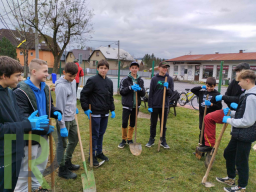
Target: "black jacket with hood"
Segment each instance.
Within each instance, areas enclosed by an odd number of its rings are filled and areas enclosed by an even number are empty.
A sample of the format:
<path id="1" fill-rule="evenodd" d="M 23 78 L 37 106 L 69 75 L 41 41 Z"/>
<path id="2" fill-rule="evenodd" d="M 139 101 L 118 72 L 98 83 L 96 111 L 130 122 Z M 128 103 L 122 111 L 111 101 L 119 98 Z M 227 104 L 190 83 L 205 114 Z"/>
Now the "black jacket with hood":
<path id="1" fill-rule="evenodd" d="M 148 107 L 151 108 L 162 108 L 163 99 L 163 95 L 164 87 L 165 77 L 167 77 L 167 82 L 169 83 L 168 88 L 166 91 L 165 108 L 168 108 L 169 104 L 168 103 L 168 96 L 171 96 L 173 92 L 174 88 L 174 83 L 172 77 L 168 76 L 170 75 L 166 73 L 165 76 L 162 76 L 158 74 L 151 79 L 149 96 Z"/>

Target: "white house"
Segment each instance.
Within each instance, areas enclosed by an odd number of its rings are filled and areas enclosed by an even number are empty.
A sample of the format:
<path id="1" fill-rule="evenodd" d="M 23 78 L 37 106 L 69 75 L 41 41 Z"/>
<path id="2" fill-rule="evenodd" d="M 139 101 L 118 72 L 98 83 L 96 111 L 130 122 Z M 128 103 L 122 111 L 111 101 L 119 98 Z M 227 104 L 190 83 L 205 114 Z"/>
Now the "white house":
<path id="1" fill-rule="evenodd" d="M 244 62 L 250 64 L 251 69 L 256 72 L 256 52 L 244 53 L 243 50 L 240 50 L 239 53 L 221 53 L 217 52 L 214 54 L 189 55 L 186 55 L 171 59 L 165 61 L 170 63 L 170 68 L 169 72 L 170 76 L 175 77 L 177 76 L 179 80 L 201 81 L 205 82 L 208 77 L 215 77 L 218 83 L 220 71 L 220 67 L 221 61 L 224 61 L 223 71 L 222 74 L 223 74 L 222 79 L 232 79 L 235 77 L 235 73 L 234 69 L 239 63 Z"/>

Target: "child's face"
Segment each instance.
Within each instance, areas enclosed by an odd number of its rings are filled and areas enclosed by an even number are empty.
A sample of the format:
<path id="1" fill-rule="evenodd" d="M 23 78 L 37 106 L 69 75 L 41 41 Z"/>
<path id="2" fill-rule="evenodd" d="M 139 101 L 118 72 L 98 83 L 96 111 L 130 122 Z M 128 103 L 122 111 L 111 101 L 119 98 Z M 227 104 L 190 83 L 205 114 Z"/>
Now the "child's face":
<path id="1" fill-rule="evenodd" d="M 248 90 L 248 86 L 250 82 L 250 80 L 248 79 L 240 79 L 238 84 L 240 85 L 242 89 Z"/>
<path id="2" fill-rule="evenodd" d="M 135 65 L 132 65 L 130 68 L 131 73 L 132 75 L 136 75 L 139 69 L 139 67 Z"/>
<path id="3" fill-rule="evenodd" d="M 12 88 L 16 88 L 19 82 L 23 80 L 22 79 L 21 72 L 18 72 L 13 74 L 9 77 L 7 77 L 3 75 L 1 79 L 3 80 L 5 86 L 8 87 Z"/>
<path id="4" fill-rule="evenodd" d="M 208 84 L 206 84 L 206 88 L 208 92 L 210 92 L 214 91 L 215 87 L 215 85 L 212 85 L 212 86 Z"/>
<path id="5" fill-rule="evenodd" d="M 164 74 L 168 73 L 167 72 L 168 68 L 167 66 L 162 66 L 164 67 L 159 67 L 159 73 Z"/>
<path id="6" fill-rule="evenodd" d="M 31 73 L 35 78 L 37 81 L 44 82 L 46 81 L 48 76 L 49 76 L 48 71 L 48 66 L 46 65 L 41 65 L 39 69 L 33 69 Z"/>
<path id="7" fill-rule="evenodd" d="M 67 73 L 64 71 L 63 70 L 64 77 L 67 81 L 71 82 L 75 79 L 77 74 L 73 75 L 69 73 Z"/>
<path id="8" fill-rule="evenodd" d="M 99 73 L 102 77 L 105 77 L 109 69 L 104 65 L 105 66 L 101 66 L 97 68 L 97 69 Z"/>

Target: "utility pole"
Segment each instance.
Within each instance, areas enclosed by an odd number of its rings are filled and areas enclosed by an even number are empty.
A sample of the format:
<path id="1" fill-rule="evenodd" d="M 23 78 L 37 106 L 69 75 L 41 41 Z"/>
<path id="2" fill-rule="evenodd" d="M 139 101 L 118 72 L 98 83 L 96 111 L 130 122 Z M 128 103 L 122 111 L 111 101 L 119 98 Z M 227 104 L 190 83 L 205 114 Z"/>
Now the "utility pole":
<path id="1" fill-rule="evenodd" d="M 39 50 L 38 46 L 39 44 L 38 33 L 37 28 L 38 30 L 38 10 L 37 8 L 38 4 L 38 0 L 35 0 L 35 22 L 36 26 L 35 35 L 35 46 L 36 58 L 39 58 Z"/>

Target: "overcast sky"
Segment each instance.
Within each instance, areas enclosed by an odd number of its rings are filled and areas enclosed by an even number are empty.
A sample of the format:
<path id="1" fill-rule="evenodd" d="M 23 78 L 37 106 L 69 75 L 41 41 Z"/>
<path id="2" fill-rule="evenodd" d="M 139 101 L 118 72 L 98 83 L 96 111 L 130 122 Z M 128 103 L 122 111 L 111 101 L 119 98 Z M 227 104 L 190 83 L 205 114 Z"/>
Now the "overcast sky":
<path id="1" fill-rule="evenodd" d="M 158 57 L 169 59 L 187 54 L 210 54 L 216 51 L 223 53 L 238 52 L 241 48 L 247 52 L 256 52 L 256 0 L 88 0 L 88 6 L 93 9 L 95 14 L 93 18 L 94 32 L 92 36 L 94 40 L 108 40 L 115 41 L 120 40 L 121 48 L 127 51 L 136 57 L 142 57 L 147 53 L 153 53 Z M 108 42 L 88 42 L 88 46 L 98 47 L 99 45 L 107 46 Z M 117 46 L 113 43 L 112 46 Z"/>

